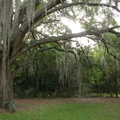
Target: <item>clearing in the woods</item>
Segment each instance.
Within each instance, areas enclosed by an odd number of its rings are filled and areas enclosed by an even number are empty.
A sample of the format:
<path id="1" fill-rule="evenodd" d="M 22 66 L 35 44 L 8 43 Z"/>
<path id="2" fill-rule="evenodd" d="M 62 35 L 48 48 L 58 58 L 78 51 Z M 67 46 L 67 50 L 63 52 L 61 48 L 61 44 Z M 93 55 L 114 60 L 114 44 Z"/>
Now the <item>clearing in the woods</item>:
<path id="1" fill-rule="evenodd" d="M 72 103 L 105 103 L 103 104 L 109 103 L 113 103 L 118 104 L 116 103 L 120 104 L 120 98 L 64 98 L 48 99 L 38 99 L 34 98 L 36 99 L 15 99 L 15 102 L 17 106 L 17 110 L 20 111 L 29 111 L 37 109 L 41 108 L 39 107 L 43 105 L 55 104 L 59 104 Z M 7 113 L 8 111 L 1 109 L 0 108 L 0 113 Z"/>
<path id="2" fill-rule="evenodd" d="M 9 112 L 4 110 L 0 110 L 0 120 L 120 120 L 120 98 L 58 98 L 54 99 L 15 99 L 15 102 L 17 106 L 17 110 L 19 110 L 15 113 L 9 113 Z"/>

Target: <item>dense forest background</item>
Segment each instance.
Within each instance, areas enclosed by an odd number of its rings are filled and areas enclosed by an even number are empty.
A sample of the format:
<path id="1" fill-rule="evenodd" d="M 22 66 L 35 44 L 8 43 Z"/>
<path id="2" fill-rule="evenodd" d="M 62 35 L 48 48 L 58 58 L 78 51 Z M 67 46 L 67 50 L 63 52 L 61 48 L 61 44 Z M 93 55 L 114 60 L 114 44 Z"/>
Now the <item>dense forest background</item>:
<path id="1" fill-rule="evenodd" d="M 29 65 L 27 66 L 20 72 L 17 75 L 14 79 L 14 93 L 15 97 L 28 98 L 37 97 L 42 98 L 63 97 L 76 97 L 80 96 L 87 97 L 108 96 L 114 96 L 118 97 L 118 95 L 120 92 L 120 74 L 119 61 L 116 60 L 113 55 L 108 54 L 106 49 L 105 48 L 104 44 L 100 48 L 97 43 L 96 45 L 95 43 L 94 47 L 88 46 L 81 46 L 77 48 L 72 52 L 74 53 L 69 52 L 61 51 L 54 49 L 43 51 L 39 53 L 31 60 Z M 27 57 L 23 56 L 17 60 L 15 66 L 16 68 L 19 62 L 19 64 Z M 75 55 L 78 51 L 80 57 L 79 61 L 75 60 Z M 116 36 L 112 35 L 111 37 L 114 41 L 117 39 Z M 119 55 L 119 52 L 115 52 L 114 54 Z M 53 44 L 47 44 L 47 46 L 51 46 Z M 78 78 L 78 77 L 81 77 L 80 82 Z M 110 37 L 109 33 L 106 37 Z M 114 52 L 112 49 L 109 51 Z M 80 62 L 80 65 L 76 63 Z M 80 69 L 79 72 L 78 74 L 78 69 Z M 80 85 L 80 90 L 79 88 Z"/>
<path id="2" fill-rule="evenodd" d="M 16 59 L 15 63 L 12 68 L 16 69 L 22 66 L 22 70 L 18 73 L 14 79 L 14 85 L 13 83 L 14 91 L 14 96 L 17 97 L 27 98 L 36 97 L 44 98 L 49 97 L 71 97 L 82 96 L 86 97 L 91 96 L 114 96 L 118 97 L 120 90 L 120 53 L 119 22 L 119 1 L 106 1 L 106 3 L 101 3 L 104 1 L 91 1 L 87 1 L 79 2 L 74 0 L 69 3 L 70 1 L 65 5 L 70 4 L 72 7 L 65 8 L 58 11 L 53 14 L 47 15 L 47 7 L 46 10 L 46 17 L 39 22 L 32 28 L 30 30 L 26 36 L 23 41 L 25 45 L 30 42 L 31 45 L 35 38 L 36 39 L 41 37 L 49 38 L 49 36 L 53 35 L 57 36 L 59 34 L 72 34 L 74 28 L 70 28 L 70 24 L 65 24 L 63 18 L 68 21 L 72 21 L 75 23 L 80 24 L 81 30 L 96 31 L 95 35 L 100 28 L 106 29 L 109 27 L 113 27 L 110 32 L 102 34 L 98 34 L 94 36 L 87 35 L 84 37 L 76 40 L 74 39 L 69 39 L 66 41 L 47 43 L 31 49 Z M 95 42 L 94 45 L 84 45 L 80 44 L 79 40 L 83 41 L 87 39 Z M 72 6 L 75 1 L 76 4 L 81 4 L 81 6 Z M 41 4 L 46 4 L 48 3 L 42 0 Z M 42 6 L 37 6 L 38 11 Z M 84 3 L 89 6 L 82 6 Z M 27 61 L 27 63 L 23 64 L 23 61 Z M 112 8 L 116 11 L 112 11 L 111 7 Z M 118 28 L 113 31 L 111 31 L 115 28 Z"/>

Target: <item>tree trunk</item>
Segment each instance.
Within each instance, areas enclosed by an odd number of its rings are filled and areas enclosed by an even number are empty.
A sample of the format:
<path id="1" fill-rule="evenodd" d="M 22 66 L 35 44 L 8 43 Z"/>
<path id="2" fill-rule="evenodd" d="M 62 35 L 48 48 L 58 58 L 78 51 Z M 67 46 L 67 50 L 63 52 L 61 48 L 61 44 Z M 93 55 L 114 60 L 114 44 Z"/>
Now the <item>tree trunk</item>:
<path id="1" fill-rule="evenodd" d="M 0 66 L 0 107 L 2 107 L 2 98 L 3 100 L 2 95 L 2 88 L 1 90 L 2 84 L 2 74 L 1 76 L 2 72 L 1 65 Z"/>
<path id="2" fill-rule="evenodd" d="M 9 109 L 11 113 L 12 112 L 15 112 L 16 111 L 16 107 L 13 100 L 13 82 L 12 69 L 11 65 L 7 64 L 6 68 L 7 68 L 5 73 L 6 73 L 4 78 L 3 75 L 4 77 L 3 73 L 3 72 L 4 71 L 0 70 L 0 107 L 4 108 L 5 109 Z M 0 66 L 2 66 L 1 64 Z"/>
<path id="3" fill-rule="evenodd" d="M 117 75 L 116 73 L 115 85 L 115 94 L 117 98 L 118 96 L 119 91 L 118 93 L 119 90 L 117 77 Z"/>
<path id="4" fill-rule="evenodd" d="M 118 92 L 116 90 L 116 97 L 118 97 Z"/>

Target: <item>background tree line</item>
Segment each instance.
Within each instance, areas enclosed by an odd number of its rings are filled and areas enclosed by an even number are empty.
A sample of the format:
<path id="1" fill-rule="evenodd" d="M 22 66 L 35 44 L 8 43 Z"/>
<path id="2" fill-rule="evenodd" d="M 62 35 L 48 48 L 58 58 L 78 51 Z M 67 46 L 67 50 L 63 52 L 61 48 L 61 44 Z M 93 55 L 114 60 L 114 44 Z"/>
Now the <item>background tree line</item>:
<path id="1" fill-rule="evenodd" d="M 80 96 L 87 97 L 108 96 L 112 96 L 110 97 L 116 96 L 117 98 L 120 92 L 120 70 L 119 66 L 120 62 L 114 58 L 115 57 L 109 54 L 108 54 L 103 43 L 99 44 L 103 44 L 101 48 L 97 43 L 94 47 L 86 46 L 82 46 L 82 49 L 78 48 L 76 48 L 77 50 L 74 54 L 69 52 L 66 54 L 68 54 L 67 63 L 66 63 L 64 58 L 63 57 L 65 53 L 62 52 L 55 49 L 48 50 L 38 53 L 36 57 L 32 60 L 30 64 L 27 66 L 20 72 L 17 75 L 14 80 L 14 91 L 15 97 L 28 98 L 36 97 L 43 98 L 64 97 L 75 97 L 79 96 L 79 82 L 77 76 L 76 77 L 77 70 L 77 66 L 74 66 L 77 64 L 77 60 L 76 60 L 74 55 L 77 51 L 81 52 L 81 58 L 80 62 L 82 67 L 82 77 L 81 94 Z M 23 60 L 21 59 L 26 59 L 25 56 L 18 59 L 14 67 L 17 67 L 18 63 L 19 63 Z M 62 76 L 61 69 L 63 73 L 64 72 L 65 72 L 66 66 L 67 68 L 67 77 L 64 73 L 62 80 L 60 77 Z M 119 55 L 119 52 L 117 52 L 113 51 L 111 48 L 110 52 L 116 52 L 114 54 Z M 85 56 L 82 50 L 86 51 L 89 50 L 87 54 Z M 48 44 L 49 47 L 52 44 Z M 102 52 L 104 52 L 104 56 L 103 54 Z"/>

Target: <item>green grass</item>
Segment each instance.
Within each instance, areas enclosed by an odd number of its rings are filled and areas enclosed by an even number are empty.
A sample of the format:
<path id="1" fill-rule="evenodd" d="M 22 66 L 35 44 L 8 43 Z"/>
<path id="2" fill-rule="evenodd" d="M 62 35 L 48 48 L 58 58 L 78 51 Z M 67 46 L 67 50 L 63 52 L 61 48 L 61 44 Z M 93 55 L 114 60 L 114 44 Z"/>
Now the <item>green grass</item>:
<path id="1" fill-rule="evenodd" d="M 68 103 L 70 104 L 66 103 L 68 104 L 62 104 L 44 105 L 39 105 L 40 109 L 35 109 L 31 111 L 24 111 L 15 113 L 1 114 L 0 115 L 0 120 L 120 120 L 120 103 L 107 104 L 93 103 Z"/>

